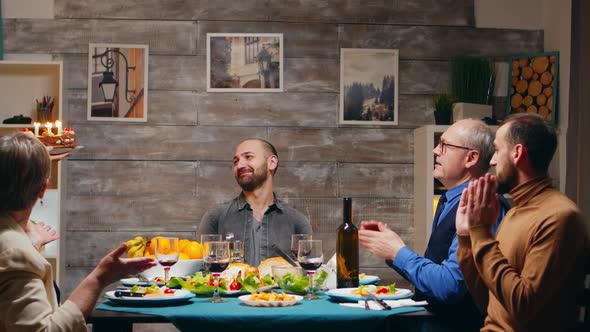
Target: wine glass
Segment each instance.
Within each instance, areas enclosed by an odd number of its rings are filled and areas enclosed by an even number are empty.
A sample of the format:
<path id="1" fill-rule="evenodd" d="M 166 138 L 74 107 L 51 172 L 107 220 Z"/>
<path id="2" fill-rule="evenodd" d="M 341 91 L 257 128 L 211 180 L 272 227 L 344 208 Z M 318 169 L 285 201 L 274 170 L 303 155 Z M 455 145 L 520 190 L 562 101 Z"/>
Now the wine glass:
<path id="1" fill-rule="evenodd" d="M 222 235 L 220 234 L 201 234 L 200 237 L 200 242 L 203 247 L 205 242 L 218 241 L 222 241 Z M 207 267 L 206 265 L 205 268 L 205 272 L 210 272 Z M 203 258 L 205 255 L 205 251 L 203 251 Z"/>
<path id="2" fill-rule="evenodd" d="M 162 237 L 156 239 L 155 252 L 156 259 L 163 268 L 165 273 L 165 283 L 167 284 L 169 280 L 169 273 L 170 267 L 178 261 L 179 257 L 179 239 L 174 237 Z"/>
<path id="3" fill-rule="evenodd" d="M 230 255 L 229 242 L 225 241 L 209 241 L 203 243 L 203 254 L 204 264 L 214 277 L 215 290 L 213 296 L 207 302 L 218 303 L 227 302 L 227 300 L 223 299 L 219 296 L 219 275 L 228 267 L 230 260 Z"/>
<path id="4" fill-rule="evenodd" d="M 299 243 L 300 240 L 311 240 L 312 238 L 312 234 L 292 234 L 291 237 L 291 245 L 290 249 L 292 258 L 296 260 L 297 260 Z"/>
<path id="5" fill-rule="evenodd" d="M 308 290 L 305 299 L 308 300 L 318 299 L 319 297 L 313 293 L 313 276 L 316 270 L 322 265 L 323 261 L 322 240 L 300 240 L 299 242 L 297 259 L 301 267 L 307 271 L 309 281 L 308 282 Z"/>

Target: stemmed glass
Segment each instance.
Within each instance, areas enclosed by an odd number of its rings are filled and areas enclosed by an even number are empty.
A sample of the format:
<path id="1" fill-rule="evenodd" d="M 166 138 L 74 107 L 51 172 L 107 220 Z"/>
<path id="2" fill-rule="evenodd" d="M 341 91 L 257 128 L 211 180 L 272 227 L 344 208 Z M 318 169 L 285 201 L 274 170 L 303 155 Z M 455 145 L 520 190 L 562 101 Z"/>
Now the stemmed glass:
<path id="1" fill-rule="evenodd" d="M 201 234 L 200 237 L 200 242 L 203 247 L 206 242 L 217 241 L 222 241 L 222 235 L 220 234 Z M 207 267 L 206 265 L 205 268 L 205 272 L 210 272 Z M 205 257 L 205 251 L 203 251 L 203 257 Z"/>
<path id="2" fill-rule="evenodd" d="M 296 261 L 298 254 L 299 241 L 302 240 L 311 240 L 312 238 L 312 234 L 292 234 L 291 237 L 291 248 L 290 246 L 291 255 Z"/>
<path id="3" fill-rule="evenodd" d="M 155 252 L 156 259 L 163 268 L 165 273 L 165 283 L 167 284 L 169 280 L 169 273 L 170 267 L 178 261 L 179 257 L 179 239 L 174 237 L 164 237 L 156 239 Z"/>
<path id="4" fill-rule="evenodd" d="M 209 241 L 203 243 L 203 250 L 204 264 L 214 277 L 215 289 L 213 296 L 207 302 L 218 303 L 227 302 L 227 300 L 223 299 L 219 296 L 219 275 L 228 267 L 230 260 L 230 253 L 229 242 L 225 241 Z"/>
<path id="5" fill-rule="evenodd" d="M 306 270 L 309 278 L 307 295 L 305 297 L 306 300 L 311 300 L 320 298 L 317 295 L 313 294 L 313 276 L 318 268 L 322 265 L 323 261 L 322 240 L 299 240 L 298 254 L 297 259 L 301 267 Z"/>

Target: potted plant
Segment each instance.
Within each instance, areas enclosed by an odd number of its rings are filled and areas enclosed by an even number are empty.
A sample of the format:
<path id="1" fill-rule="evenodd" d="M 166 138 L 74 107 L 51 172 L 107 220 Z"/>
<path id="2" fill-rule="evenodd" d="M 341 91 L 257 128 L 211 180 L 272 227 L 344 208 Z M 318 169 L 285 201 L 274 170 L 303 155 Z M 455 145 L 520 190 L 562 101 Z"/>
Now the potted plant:
<path id="1" fill-rule="evenodd" d="M 495 69 L 494 64 L 489 58 L 459 56 L 451 59 L 452 71 L 452 94 L 457 98 L 457 102 L 453 108 L 453 116 L 454 120 L 466 118 L 475 118 L 480 119 L 488 117 L 492 117 L 492 110 L 493 96 L 495 81 Z"/>
<path id="2" fill-rule="evenodd" d="M 451 118 L 453 109 L 453 105 L 457 100 L 452 94 L 446 93 L 442 93 L 433 96 L 433 100 L 435 108 L 434 115 L 435 119 L 435 123 L 439 125 L 446 125 L 451 123 Z"/>

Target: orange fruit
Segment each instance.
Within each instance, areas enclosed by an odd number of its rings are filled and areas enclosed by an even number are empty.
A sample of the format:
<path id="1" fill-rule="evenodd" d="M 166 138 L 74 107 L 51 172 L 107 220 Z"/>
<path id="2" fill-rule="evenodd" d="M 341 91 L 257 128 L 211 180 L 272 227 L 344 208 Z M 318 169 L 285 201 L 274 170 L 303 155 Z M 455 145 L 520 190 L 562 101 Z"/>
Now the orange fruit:
<path id="1" fill-rule="evenodd" d="M 155 251 L 156 239 L 163 237 L 161 236 L 156 236 L 150 240 L 149 247 L 149 254 L 151 255 L 155 255 Z"/>
<path id="2" fill-rule="evenodd" d="M 185 260 L 190 259 L 189 255 L 185 253 L 181 252 L 179 255 L 179 259 L 181 260 Z"/>
<path id="3" fill-rule="evenodd" d="M 203 255 L 202 253 L 203 249 L 201 244 L 195 241 L 191 241 L 187 246 L 185 249 L 186 254 L 188 255 L 190 259 L 200 259 L 204 256 Z"/>
<path id="4" fill-rule="evenodd" d="M 182 239 L 180 240 L 179 241 L 179 251 L 182 253 L 186 253 L 186 251 L 185 251 L 188 244 L 190 244 L 190 240 L 186 239 Z"/>

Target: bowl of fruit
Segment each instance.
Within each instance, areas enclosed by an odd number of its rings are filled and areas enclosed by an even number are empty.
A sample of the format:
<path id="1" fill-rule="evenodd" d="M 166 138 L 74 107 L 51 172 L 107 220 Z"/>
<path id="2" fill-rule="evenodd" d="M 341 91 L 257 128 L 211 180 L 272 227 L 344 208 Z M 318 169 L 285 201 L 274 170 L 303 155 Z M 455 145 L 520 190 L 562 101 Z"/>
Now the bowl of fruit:
<path id="1" fill-rule="evenodd" d="M 182 277 L 194 274 L 204 268 L 204 263 L 202 257 L 202 245 L 196 241 L 192 241 L 188 239 L 179 239 L 179 256 L 177 262 L 170 266 L 169 277 Z M 155 251 L 155 241 L 160 236 L 149 239 L 139 236 L 131 240 L 127 241 L 127 253 L 128 257 L 150 257 L 156 260 Z M 158 277 L 164 277 L 164 269 L 159 263 L 158 265 L 144 271 L 140 274 L 151 280 Z"/>

